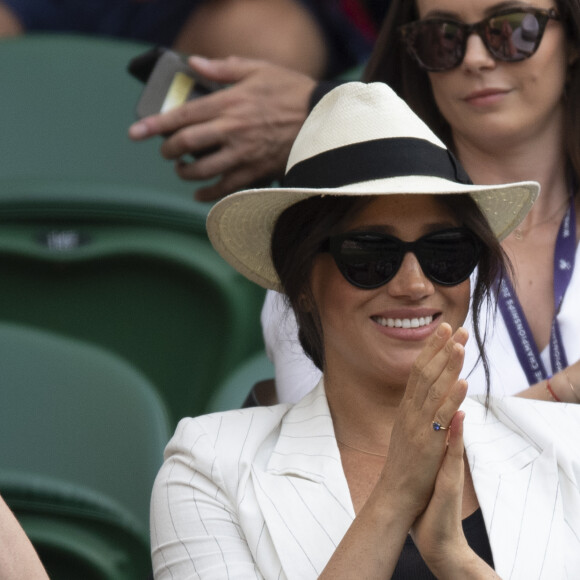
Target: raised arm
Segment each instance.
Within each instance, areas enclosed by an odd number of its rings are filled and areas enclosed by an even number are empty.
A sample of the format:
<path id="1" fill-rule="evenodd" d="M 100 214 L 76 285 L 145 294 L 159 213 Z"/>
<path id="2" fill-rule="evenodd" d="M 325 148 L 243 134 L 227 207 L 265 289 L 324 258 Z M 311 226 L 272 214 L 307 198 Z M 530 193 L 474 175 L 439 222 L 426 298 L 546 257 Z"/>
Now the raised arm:
<path id="1" fill-rule="evenodd" d="M 522 391 L 516 395 L 520 397 L 557 402 L 563 402 L 580 404 L 580 361 L 578 361 L 557 373 L 547 380 L 543 380 Z"/>
<path id="2" fill-rule="evenodd" d="M 0 498 L 0 577 L 4 580 L 48 580 L 48 576 L 34 548 L 19 523 L 1 496 Z"/>

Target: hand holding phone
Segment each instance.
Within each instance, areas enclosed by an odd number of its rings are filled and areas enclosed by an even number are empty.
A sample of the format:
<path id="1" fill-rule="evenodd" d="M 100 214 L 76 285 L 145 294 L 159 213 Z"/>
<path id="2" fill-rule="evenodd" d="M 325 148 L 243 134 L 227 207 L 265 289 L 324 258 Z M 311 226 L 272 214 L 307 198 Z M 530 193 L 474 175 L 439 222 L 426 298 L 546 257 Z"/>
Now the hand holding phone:
<path id="1" fill-rule="evenodd" d="M 146 84 L 137 105 L 136 110 L 137 117 L 141 118 L 158 113 L 162 113 L 179 106 L 189 100 L 204 96 L 225 87 L 222 84 L 212 81 L 201 76 L 190 68 L 183 56 L 171 50 L 161 47 L 157 47 L 130 60 L 128 69 L 131 74 Z"/>
<path id="2" fill-rule="evenodd" d="M 205 98 L 191 100 L 163 114 L 154 114 L 133 124 L 129 129 L 129 137 L 136 142 L 156 137 L 164 137 L 160 154 L 166 159 L 176 161 L 175 170 L 181 179 L 195 181 L 218 180 L 196 189 L 196 200 L 211 201 L 239 190 L 261 183 L 269 183 L 283 175 L 291 146 L 308 112 L 308 105 L 316 83 L 314 79 L 290 69 L 264 61 L 239 57 L 220 59 L 197 58 L 187 60 L 193 72 L 204 79 L 213 79 L 213 86 L 226 89 L 208 93 Z M 145 62 L 133 63 L 131 72 L 143 82 L 147 81 L 159 54 Z M 188 161 L 190 154 L 195 158 L 193 162 Z"/>

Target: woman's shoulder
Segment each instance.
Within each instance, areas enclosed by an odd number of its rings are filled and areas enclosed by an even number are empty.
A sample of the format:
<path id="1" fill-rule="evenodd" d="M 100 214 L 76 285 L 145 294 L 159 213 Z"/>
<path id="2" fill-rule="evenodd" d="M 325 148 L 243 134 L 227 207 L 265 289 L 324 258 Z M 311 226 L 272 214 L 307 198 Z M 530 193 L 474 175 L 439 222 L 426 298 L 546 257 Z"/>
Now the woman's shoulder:
<path id="1" fill-rule="evenodd" d="M 184 454 L 191 458 L 217 458 L 220 463 L 234 457 L 238 460 L 246 460 L 251 463 L 257 457 L 267 457 L 276 446 L 282 430 L 289 425 L 302 424 L 309 419 L 328 415 L 324 388 L 320 385 L 295 405 L 287 403 L 270 406 L 263 406 L 219 412 L 181 420 L 165 451 L 165 458 L 177 454 Z"/>
<path id="2" fill-rule="evenodd" d="M 221 443 L 231 447 L 232 441 L 239 441 L 243 437 L 246 441 L 250 439 L 254 440 L 261 439 L 279 426 L 283 418 L 292 405 L 287 404 L 279 404 L 272 406 L 262 406 L 230 410 L 192 417 L 187 417 L 180 420 L 168 447 L 174 444 L 190 448 L 192 444 L 199 443 L 201 439 L 205 439 L 207 443 L 213 447 L 219 447 Z"/>
<path id="3" fill-rule="evenodd" d="M 228 496 L 234 496 L 242 482 L 247 480 L 252 469 L 267 464 L 278 439 L 283 417 L 289 409 L 289 405 L 278 405 L 271 407 L 258 407 L 220 412 L 182 419 L 178 424 L 174 434 L 165 448 L 163 466 L 157 481 L 175 481 L 180 478 L 187 480 L 200 477 L 202 481 L 210 481 L 219 488 L 225 490 Z"/>

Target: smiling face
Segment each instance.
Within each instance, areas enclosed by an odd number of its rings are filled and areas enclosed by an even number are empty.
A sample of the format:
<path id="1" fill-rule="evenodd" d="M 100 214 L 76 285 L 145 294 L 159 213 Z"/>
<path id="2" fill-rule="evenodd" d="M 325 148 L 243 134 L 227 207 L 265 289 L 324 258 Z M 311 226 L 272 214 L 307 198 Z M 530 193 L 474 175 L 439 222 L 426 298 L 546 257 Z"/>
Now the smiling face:
<path id="1" fill-rule="evenodd" d="M 448 322 L 454 330 L 463 324 L 468 310 L 470 294 L 469 279 L 456 286 L 441 286 L 433 283 L 425 276 L 414 254 L 407 252 L 397 273 L 391 281 L 377 289 L 363 290 L 352 285 L 342 276 L 330 253 L 319 253 L 314 261 L 311 276 L 312 297 L 322 325 L 325 359 L 325 374 L 332 376 L 340 376 L 342 380 L 388 382 L 405 386 L 413 362 L 426 342 L 441 322 Z M 393 195 L 375 198 L 366 205 L 343 227 L 341 231 L 368 230 L 389 234 L 405 241 L 413 241 L 429 233 L 460 225 L 455 217 L 434 195 Z"/>
<path id="2" fill-rule="evenodd" d="M 530 58 L 517 62 L 505 62 L 494 60 L 477 34 L 472 34 L 467 41 L 465 57 L 459 66 L 449 71 L 428 74 L 437 106 L 451 127 L 454 140 L 458 146 L 471 143 L 483 149 L 513 146 L 547 132 L 563 132 L 563 110 L 562 99 L 569 60 L 566 45 L 565 33 L 561 22 L 549 20 L 537 51 Z M 470 2 L 463 0 L 416 0 L 419 17 L 449 17 L 467 23 L 478 22 L 509 4 L 493 0 L 477 0 Z M 519 6 L 545 9 L 556 8 L 553 0 L 509 2 L 510 7 Z"/>

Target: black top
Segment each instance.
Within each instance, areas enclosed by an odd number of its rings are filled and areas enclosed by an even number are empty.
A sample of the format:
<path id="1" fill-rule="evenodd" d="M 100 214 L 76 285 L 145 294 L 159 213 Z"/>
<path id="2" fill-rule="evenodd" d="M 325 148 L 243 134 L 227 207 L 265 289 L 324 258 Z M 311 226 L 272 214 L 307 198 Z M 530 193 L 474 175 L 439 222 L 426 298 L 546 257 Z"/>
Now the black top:
<path id="1" fill-rule="evenodd" d="M 392 580 L 435 580 L 436 578 L 426 566 L 410 536 L 408 536 L 396 567 L 392 576 Z M 462 525 L 468 543 L 475 552 L 480 557 L 493 568 L 493 559 L 489 542 L 482 514 L 480 507 L 472 514 L 463 520 Z"/>

